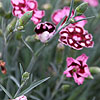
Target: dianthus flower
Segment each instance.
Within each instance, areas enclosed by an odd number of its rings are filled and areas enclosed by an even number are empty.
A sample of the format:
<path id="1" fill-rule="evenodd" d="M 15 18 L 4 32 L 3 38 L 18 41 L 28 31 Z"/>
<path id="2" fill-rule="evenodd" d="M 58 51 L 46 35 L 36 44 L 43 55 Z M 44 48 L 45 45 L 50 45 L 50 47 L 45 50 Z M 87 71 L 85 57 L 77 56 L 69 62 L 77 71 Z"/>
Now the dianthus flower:
<path id="1" fill-rule="evenodd" d="M 14 99 L 11 100 L 27 100 L 27 97 L 23 95 Z"/>
<path id="2" fill-rule="evenodd" d="M 7 74 L 5 73 L 7 72 L 5 66 L 5 61 L 4 63 L 1 59 L 0 62 L 1 71 L 3 74 Z"/>
<path id="3" fill-rule="evenodd" d="M 73 77 L 75 81 L 75 83 L 79 84 L 77 85 L 83 84 L 85 78 L 86 78 L 91 75 L 87 64 L 86 63 L 88 59 L 88 57 L 84 54 L 82 54 L 82 55 L 78 57 L 75 59 L 74 59 L 71 57 L 69 57 L 66 59 L 67 63 L 67 68 L 64 72 L 64 73 L 66 76 L 67 77 Z"/>
<path id="4" fill-rule="evenodd" d="M 92 35 L 87 32 L 89 31 L 84 30 L 82 27 L 78 26 L 71 25 L 67 27 L 66 27 L 60 31 L 60 36 L 59 41 L 64 44 L 69 46 L 74 49 L 79 50 L 83 49 L 83 47 L 90 48 L 92 48 L 94 44 L 94 42 L 92 40 Z"/>
<path id="5" fill-rule="evenodd" d="M 25 12 L 26 13 L 28 11 L 33 11 L 33 14 L 31 19 L 34 23 L 35 24 L 39 24 L 37 23 L 41 22 L 41 18 L 45 15 L 45 12 L 42 10 L 38 10 L 38 4 L 36 0 L 11 0 L 11 1 L 13 8 L 13 15 L 19 17 L 17 18 L 21 18 Z"/>
<path id="6" fill-rule="evenodd" d="M 90 6 L 97 7 L 99 5 L 99 1 L 97 0 L 83 0 L 84 2 L 88 2 Z"/>
<path id="7" fill-rule="evenodd" d="M 55 32 L 55 27 L 52 23 L 48 22 L 43 22 L 45 23 L 40 23 L 35 27 L 35 31 L 38 38 L 41 42 L 46 43 L 47 41 L 48 40 L 53 37 L 53 36 Z"/>
<path id="8" fill-rule="evenodd" d="M 70 8 L 69 7 L 65 7 L 62 9 L 60 9 L 56 11 L 52 14 L 52 18 L 51 16 L 53 22 L 57 25 L 63 18 L 65 15 L 66 17 L 63 23 L 67 20 L 70 10 Z M 84 20 L 76 23 L 74 23 L 74 25 L 81 26 L 83 27 L 87 22 L 88 21 Z M 79 16 L 76 16 L 75 19 L 76 21 L 84 18 L 87 18 L 83 15 Z M 74 10 L 72 10 L 71 17 L 74 15 Z"/>

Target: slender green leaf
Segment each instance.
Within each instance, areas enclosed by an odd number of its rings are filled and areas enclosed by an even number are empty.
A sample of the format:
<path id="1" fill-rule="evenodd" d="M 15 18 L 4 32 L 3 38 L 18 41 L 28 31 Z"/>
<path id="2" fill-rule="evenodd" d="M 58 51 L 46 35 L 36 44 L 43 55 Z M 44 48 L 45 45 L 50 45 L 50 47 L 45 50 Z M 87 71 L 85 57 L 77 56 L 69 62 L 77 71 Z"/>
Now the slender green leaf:
<path id="1" fill-rule="evenodd" d="M 13 81 L 14 81 L 17 86 L 20 87 L 20 85 L 16 78 L 12 76 L 8 77 Z"/>
<path id="2" fill-rule="evenodd" d="M 12 97 L 10 93 L 0 84 L 1 89 L 3 90 L 10 99 L 12 99 Z"/>
<path id="3" fill-rule="evenodd" d="M 33 55 L 34 53 L 32 49 L 22 37 L 22 40 L 26 47 L 30 50 Z"/>
<path id="4" fill-rule="evenodd" d="M 50 77 L 43 79 L 39 81 L 33 83 L 26 89 L 16 96 L 20 96 L 26 94 L 36 87 L 38 86 L 49 79 Z"/>
<path id="5" fill-rule="evenodd" d="M 92 17 L 88 17 L 75 21 L 75 23 L 80 21 L 87 20 L 93 18 L 95 18 L 95 16 L 90 16 Z"/>
<path id="6" fill-rule="evenodd" d="M 22 66 L 21 63 L 19 63 L 20 67 L 21 75 L 22 75 L 24 71 Z"/>

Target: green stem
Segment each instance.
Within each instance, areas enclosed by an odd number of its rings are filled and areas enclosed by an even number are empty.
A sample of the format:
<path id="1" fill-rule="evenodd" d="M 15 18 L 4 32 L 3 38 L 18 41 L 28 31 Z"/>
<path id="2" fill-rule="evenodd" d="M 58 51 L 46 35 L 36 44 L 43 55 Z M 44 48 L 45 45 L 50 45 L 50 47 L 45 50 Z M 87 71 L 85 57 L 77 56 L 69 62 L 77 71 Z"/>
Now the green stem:
<path id="1" fill-rule="evenodd" d="M 76 21 L 73 23 L 76 23 L 80 21 L 91 19 L 91 18 L 95 18 L 95 16 L 91 16 L 91 17 L 84 18 Z"/>
<path id="2" fill-rule="evenodd" d="M 27 80 L 24 81 L 26 82 L 23 82 L 19 88 L 14 96 L 15 99 L 20 92 L 24 85 L 26 84 Z"/>
<path id="3" fill-rule="evenodd" d="M 70 19 L 72 12 L 73 7 L 74 3 L 74 0 L 71 0 L 70 8 L 70 12 L 66 22 Z"/>
<path id="4" fill-rule="evenodd" d="M 45 44 L 41 47 L 40 48 L 34 55 L 33 55 L 28 67 L 26 70 L 26 72 L 32 73 L 31 72 L 32 70 L 36 60 L 40 53 L 44 48 L 46 45 Z"/>
<path id="5" fill-rule="evenodd" d="M 26 40 L 25 42 L 23 38 L 21 38 L 23 43 L 24 43 L 26 47 L 30 50 L 33 55 L 34 53 L 32 49 L 27 43 Z"/>
<path id="6" fill-rule="evenodd" d="M 52 94 L 51 100 L 52 99 L 53 100 L 53 99 L 57 93 L 59 88 L 63 82 L 64 80 L 64 75 L 62 73 L 62 75 L 59 82 L 57 82 L 56 86 Z"/>

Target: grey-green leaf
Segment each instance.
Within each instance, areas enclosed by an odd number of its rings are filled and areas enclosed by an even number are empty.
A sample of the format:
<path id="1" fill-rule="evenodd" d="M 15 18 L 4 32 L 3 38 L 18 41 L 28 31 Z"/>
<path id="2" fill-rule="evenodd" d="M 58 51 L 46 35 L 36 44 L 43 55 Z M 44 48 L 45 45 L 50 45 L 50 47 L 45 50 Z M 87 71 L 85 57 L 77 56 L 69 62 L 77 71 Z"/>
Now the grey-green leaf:
<path id="1" fill-rule="evenodd" d="M 12 99 L 12 97 L 10 93 L 0 84 L 1 89 L 3 90 L 10 99 Z"/>
<path id="2" fill-rule="evenodd" d="M 49 79 L 50 77 L 43 79 L 39 81 L 33 83 L 26 89 L 16 96 L 20 96 L 26 94 L 36 87 L 38 86 Z"/>

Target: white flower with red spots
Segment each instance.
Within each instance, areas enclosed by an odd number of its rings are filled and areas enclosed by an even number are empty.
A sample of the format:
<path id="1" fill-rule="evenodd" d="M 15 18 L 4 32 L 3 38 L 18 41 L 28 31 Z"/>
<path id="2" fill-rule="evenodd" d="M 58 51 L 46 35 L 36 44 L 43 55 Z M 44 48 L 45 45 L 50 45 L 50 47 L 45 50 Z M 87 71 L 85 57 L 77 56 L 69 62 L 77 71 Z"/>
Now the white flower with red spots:
<path id="1" fill-rule="evenodd" d="M 86 63 L 88 59 L 88 57 L 84 54 L 82 54 L 82 55 L 78 57 L 75 59 L 74 59 L 71 57 L 69 57 L 66 59 L 67 63 L 67 68 L 64 72 L 64 73 L 66 76 L 67 77 L 73 77 L 75 81 L 78 85 L 83 84 L 85 78 L 88 78 L 86 77 L 91 76 L 88 66 Z"/>
<path id="2" fill-rule="evenodd" d="M 90 48 L 92 48 L 94 44 L 94 42 L 92 40 L 92 35 L 90 34 L 85 30 L 81 27 L 77 26 L 73 26 L 71 25 L 67 27 L 66 27 L 60 31 L 60 36 L 59 41 L 64 44 L 69 46 L 74 49 L 79 50 L 83 49 L 83 47 Z"/>
<path id="3" fill-rule="evenodd" d="M 55 27 L 52 23 L 48 22 L 43 22 L 45 23 L 40 23 L 35 27 L 35 31 L 38 38 L 41 42 L 46 43 L 47 41 L 48 40 L 54 36 L 55 31 Z"/>
<path id="4" fill-rule="evenodd" d="M 27 97 L 23 95 L 21 96 L 20 96 L 12 100 L 27 100 Z"/>
<path id="5" fill-rule="evenodd" d="M 29 11 L 33 11 L 33 14 L 31 19 L 34 23 L 35 24 L 39 24 L 37 23 L 41 22 L 41 18 L 45 15 L 45 12 L 42 10 L 38 10 L 38 4 L 36 0 L 11 0 L 11 1 L 13 8 L 13 15 L 19 17 L 17 18 L 21 18 L 23 15 L 25 13 Z"/>
<path id="6" fill-rule="evenodd" d="M 65 15 L 66 17 L 63 22 L 62 24 L 66 21 L 69 15 L 70 9 L 69 7 L 65 7 L 62 9 L 57 10 L 53 13 L 51 18 L 53 22 L 57 25 L 63 18 Z M 87 22 L 87 20 L 85 20 L 75 23 L 74 24 L 74 25 L 81 26 L 83 27 Z M 87 18 L 83 15 L 79 16 L 76 16 L 75 19 L 76 21 L 84 18 Z M 74 10 L 72 10 L 71 17 L 74 15 Z"/>

